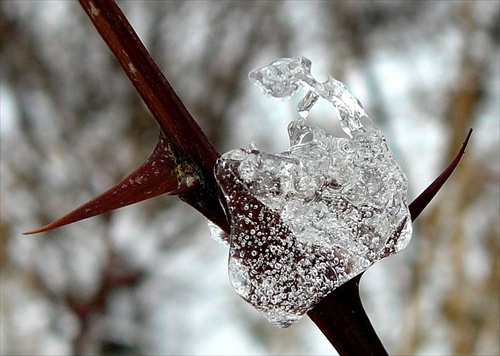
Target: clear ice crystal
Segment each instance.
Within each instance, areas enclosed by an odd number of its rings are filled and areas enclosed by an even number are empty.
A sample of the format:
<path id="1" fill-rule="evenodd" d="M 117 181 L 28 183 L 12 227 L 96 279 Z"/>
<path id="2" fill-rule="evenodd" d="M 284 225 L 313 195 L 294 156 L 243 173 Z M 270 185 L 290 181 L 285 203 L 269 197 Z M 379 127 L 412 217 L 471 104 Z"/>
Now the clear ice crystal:
<path id="1" fill-rule="evenodd" d="M 210 233 L 213 239 L 227 247 L 231 246 L 230 245 L 230 236 L 224 231 L 215 224 L 210 221 L 208 221 L 208 225 Z"/>
<path id="2" fill-rule="evenodd" d="M 278 154 L 262 153 L 254 142 L 246 149 L 233 150 L 223 155 L 217 162 L 215 174 L 226 201 L 231 226 L 229 260 L 229 275 L 231 283 L 239 295 L 260 311 L 274 324 L 281 327 L 289 327 L 333 290 L 365 270 L 375 262 L 404 248 L 409 242 L 412 230 L 410 216 L 406 201 L 407 183 L 406 176 L 395 160 L 382 133 L 377 127 L 365 128 L 359 119 L 366 114 L 358 100 L 346 89 L 345 85 L 331 78 L 324 83 L 317 83 L 310 73 L 311 63 L 307 58 L 299 57 L 290 59 L 280 59 L 269 66 L 250 72 L 250 77 L 268 96 L 280 98 L 289 97 L 305 86 L 309 91 L 297 107 L 301 117 L 289 123 L 290 149 Z M 319 97 L 329 100 L 339 111 L 344 130 L 351 138 L 335 137 L 316 127 L 310 127 L 305 120 L 309 111 Z M 222 240 L 229 241 L 226 235 Z"/>
<path id="3" fill-rule="evenodd" d="M 311 108 L 320 97 L 324 98 L 334 105 L 339 112 L 341 125 L 342 129 L 351 137 L 356 133 L 366 131 L 360 120 L 360 119 L 367 116 L 366 112 L 357 98 L 350 92 L 344 84 L 329 76 L 327 80 L 323 83 L 316 81 L 311 74 L 311 61 L 304 57 L 296 57 L 292 58 L 285 58 L 277 60 L 267 66 L 254 70 L 249 73 L 249 79 L 269 97 L 280 100 L 285 99 L 289 99 L 303 87 L 309 90 L 305 98 L 301 100 L 298 106 L 298 110 L 301 117 L 306 118 Z"/>

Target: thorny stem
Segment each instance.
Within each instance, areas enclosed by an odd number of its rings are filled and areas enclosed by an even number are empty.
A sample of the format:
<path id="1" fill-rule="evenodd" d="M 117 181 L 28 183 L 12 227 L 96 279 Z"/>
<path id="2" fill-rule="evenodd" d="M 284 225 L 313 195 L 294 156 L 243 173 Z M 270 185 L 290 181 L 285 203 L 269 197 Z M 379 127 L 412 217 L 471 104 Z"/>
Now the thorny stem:
<path id="1" fill-rule="evenodd" d="M 308 314 L 311 319 L 320 329 L 332 344 L 340 355 L 358 355 L 362 356 L 375 355 L 387 355 L 386 351 L 375 331 L 362 305 L 359 292 L 359 284 L 362 273 L 361 273 L 335 290 L 320 301 Z"/>
<path id="2" fill-rule="evenodd" d="M 229 224 L 218 199 L 219 193 L 213 172 L 213 168 L 219 154 L 187 110 L 157 66 L 119 8 L 113 0 L 78 0 L 83 8 L 115 56 L 159 124 L 160 130 L 160 140 L 152 156 L 146 164 L 155 159 L 155 153 L 159 148 L 171 152 L 176 158 L 164 163 L 178 173 L 178 168 L 185 164 L 200 172 L 200 177 L 191 189 L 184 188 L 177 192 L 182 199 L 195 208 L 227 232 L 229 232 Z M 315 306 L 308 314 L 341 355 L 386 355 L 387 353 L 371 324 L 361 303 L 359 292 L 359 283 L 362 273 L 336 289 Z M 471 129 L 457 156 L 439 177 L 409 206 L 412 220 L 416 219 L 451 174 L 463 155 L 472 130 Z M 175 184 L 179 184 L 179 176 L 167 178 L 172 180 L 165 189 L 175 195 Z M 138 201 L 154 196 L 138 192 L 139 197 L 126 199 Z M 43 228 L 37 231 L 43 231 L 66 223 L 61 223 Z M 108 212 L 116 201 L 103 209 Z M 109 195 L 104 195 L 104 200 L 111 199 Z M 144 166 L 134 173 L 140 172 Z"/>
<path id="3" fill-rule="evenodd" d="M 160 136 L 154 152 L 141 167 L 114 187 L 55 221 L 39 229 L 24 234 L 32 234 L 46 231 L 163 194 L 177 195 L 223 229 L 229 232 L 229 225 L 218 199 L 219 194 L 213 171 L 216 159 L 220 156 L 172 88 L 144 46 L 120 9 L 113 0 L 79 0 L 81 5 L 131 81 L 158 123 L 160 131 Z"/>
<path id="4" fill-rule="evenodd" d="M 191 191 L 197 187 L 195 180 L 183 173 L 187 168 L 180 169 L 185 166 L 184 164 L 177 164 L 172 152 L 167 150 L 168 146 L 165 141 L 162 135 L 154 151 L 147 161 L 137 170 L 128 176 L 115 186 L 98 196 L 53 222 L 41 228 L 25 233 L 26 234 L 33 234 L 43 232 L 94 216 L 163 194 L 176 195 Z"/>
<path id="5" fill-rule="evenodd" d="M 188 203 L 226 231 L 230 228 L 218 199 L 218 190 L 213 173 L 213 168 L 219 154 L 174 91 L 142 43 L 122 12 L 113 0 L 79 0 L 81 5 L 116 58 L 156 120 L 162 133 L 179 161 L 185 161 L 189 164 L 194 165 L 200 173 L 198 188 L 191 193 L 180 195 L 181 199 Z"/>

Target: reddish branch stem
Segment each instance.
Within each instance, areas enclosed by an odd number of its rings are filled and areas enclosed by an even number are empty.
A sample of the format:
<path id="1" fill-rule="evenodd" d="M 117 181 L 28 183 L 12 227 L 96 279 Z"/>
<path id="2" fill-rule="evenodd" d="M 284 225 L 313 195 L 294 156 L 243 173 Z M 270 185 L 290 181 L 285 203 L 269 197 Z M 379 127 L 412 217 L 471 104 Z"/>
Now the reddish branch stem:
<path id="1" fill-rule="evenodd" d="M 362 273 L 335 290 L 319 302 L 312 310 L 308 312 L 308 315 L 329 340 L 335 348 L 339 355 L 358 355 L 362 356 L 375 355 L 387 355 L 386 351 L 375 331 L 362 305 L 359 292 L 359 284 Z"/>
<path id="2" fill-rule="evenodd" d="M 219 154 L 174 91 L 142 43 L 122 12 L 113 0 L 79 0 L 81 5 L 131 81 L 156 120 L 164 136 L 169 143 L 179 162 L 186 161 L 190 164 L 196 166 L 201 174 L 201 180 L 194 192 L 179 196 L 185 201 L 222 228 L 229 232 L 229 226 L 224 213 L 218 200 L 218 190 L 213 173 L 213 168 Z"/>

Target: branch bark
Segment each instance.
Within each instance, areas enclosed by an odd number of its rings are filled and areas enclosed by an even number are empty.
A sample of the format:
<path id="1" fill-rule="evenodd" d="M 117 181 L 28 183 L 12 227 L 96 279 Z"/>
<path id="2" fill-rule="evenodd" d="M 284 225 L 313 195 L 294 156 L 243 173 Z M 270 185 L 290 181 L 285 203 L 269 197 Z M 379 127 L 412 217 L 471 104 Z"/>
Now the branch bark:
<path id="1" fill-rule="evenodd" d="M 363 272 L 335 290 L 319 302 L 308 314 L 311 319 L 324 334 L 335 348 L 339 355 L 358 355 L 362 356 L 375 355 L 388 355 L 383 345 L 375 331 L 365 311 L 361 302 L 359 290 L 359 283 Z"/>
<path id="2" fill-rule="evenodd" d="M 120 9 L 113 0 L 79 0 L 82 7 L 110 49 L 159 125 L 160 136 L 154 151 L 146 162 L 136 171 L 107 191 L 46 226 L 26 233 L 32 234 L 46 231 L 163 194 L 177 195 L 184 201 L 196 209 L 224 230 L 229 233 L 229 224 L 219 200 L 219 192 L 213 172 L 216 160 L 220 155 L 183 104 L 160 70 Z"/>
<path id="3" fill-rule="evenodd" d="M 142 43 L 122 12 L 113 0 L 79 0 L 81 5 L 131 81 L 156 120 L 161 132 L 177 159 L 178 163 L 187 163 L 195 168 L 200 173 L 196 189 L 184 194 L 179 194 L 180 198 L 192 206 L 224 230 L 229 232 L 229 225 L 218 199 L 219 194 L 213 173 L 213 168 L 217 159 L 220 155 L 196 122 L 168 82 Z"/>

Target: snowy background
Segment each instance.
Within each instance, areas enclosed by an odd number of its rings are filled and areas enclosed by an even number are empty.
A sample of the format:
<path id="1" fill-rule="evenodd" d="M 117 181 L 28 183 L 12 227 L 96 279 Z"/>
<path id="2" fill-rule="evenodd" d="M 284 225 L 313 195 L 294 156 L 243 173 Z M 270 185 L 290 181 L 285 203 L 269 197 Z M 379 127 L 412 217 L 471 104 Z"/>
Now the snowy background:
<path id="1" fill-rule="evenodd" d="M 324 81 L 328 73 L 345 83 L 360 100 L 375 123 L 381 128 L 410 179 L 409 201 L 413 200 L 442 170 L 458 150 L 470 127 L 475 128 L 468 151 L 457 171 L 415 225 L 413 240 L 404 251 L 373 266 L 361 281 L 364 304 L 375 328 L 390 354 L 500 354 L 499 288 L 500 78 L 500 5 L 497 1 L 361 2 L 298 2 L 123 1 L 120 6 L 191 113 L 221 152 L 256 141 L 263 151 L 278 152 L 288 148 L 286 126 L 295 116 L 294 102 L 270 102 L 247 80 L 247 73 L 278 58 L 302 55 L 312 59 L 314 77 Z M 42 226 L 112 186 L 144 162 L 156 145 L 157 125 L 76 1 L 2 1 L 0 38 L 1 60 L 1 306 L 0 350 L 2 354 L 70 354 L 74 352 L 105 354 L 310 354 L 331 354 L 334 350 L 307 316 L 289 329 L 277 329 L 236 295 L 227 278 L 227 248 L 211 240 L 205 219 L 177 198 L 161 197 L 33 237 L 20 233 Z M 331 106 L 319 102 L 311 112 L 310 121 L 330 132 L 341 132 Z"/>

